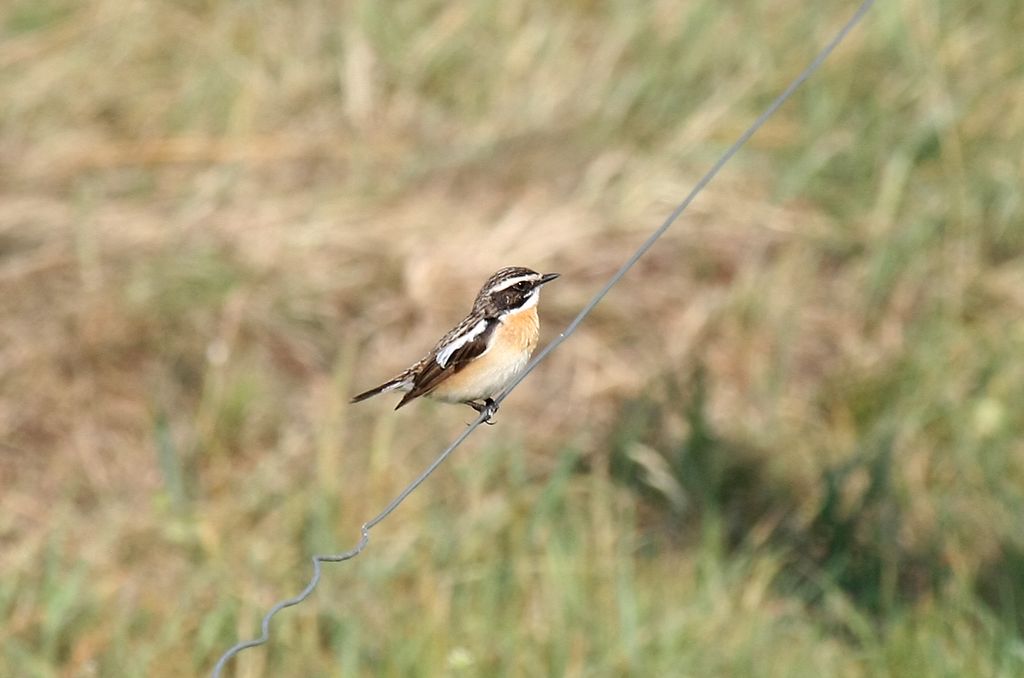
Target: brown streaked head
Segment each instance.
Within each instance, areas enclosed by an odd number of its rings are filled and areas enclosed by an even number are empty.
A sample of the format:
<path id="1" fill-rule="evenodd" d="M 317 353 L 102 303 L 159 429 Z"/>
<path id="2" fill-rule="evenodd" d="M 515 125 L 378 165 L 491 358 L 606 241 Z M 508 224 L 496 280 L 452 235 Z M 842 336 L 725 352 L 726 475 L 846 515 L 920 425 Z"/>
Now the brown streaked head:
<path id="1" fill-rule="evenodd" d="M 474 304 L 474 308 L 483 312 L 489 316 L 500 316 L 530 307 L 536 304 L 541 286 L 559 277 L 557 273 L 542 274 L 526 267 L 504 267 L 489 277 L 481 289 Z"/>

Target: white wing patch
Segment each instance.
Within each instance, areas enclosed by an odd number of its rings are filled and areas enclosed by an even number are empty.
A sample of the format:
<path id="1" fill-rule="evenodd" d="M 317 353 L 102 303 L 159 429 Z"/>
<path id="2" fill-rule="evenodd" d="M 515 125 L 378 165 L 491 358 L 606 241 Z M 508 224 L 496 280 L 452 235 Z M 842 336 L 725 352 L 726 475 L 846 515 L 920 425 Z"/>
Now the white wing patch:
<path id="1" fill-rule="evenodd" d="M 487 329 L 488 323 L 486 319 L 481 319 L 478 323 L 471 328 L 468 332 L 454 339 L 439 352 L 436 357 L 436 361 L 442 368 L 446 367 L 448 362 L 455 351 L 474 339 Z"/>

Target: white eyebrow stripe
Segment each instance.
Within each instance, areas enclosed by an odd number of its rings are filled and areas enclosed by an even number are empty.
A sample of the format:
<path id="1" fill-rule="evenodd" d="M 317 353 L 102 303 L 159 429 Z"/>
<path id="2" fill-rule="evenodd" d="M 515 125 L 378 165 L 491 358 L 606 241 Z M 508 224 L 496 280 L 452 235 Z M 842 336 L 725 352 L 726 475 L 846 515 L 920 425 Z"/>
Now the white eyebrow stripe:
<path id="1" fill-rule="evenodd" d="M 506 289 L 520 282 L 537 280 L 537 275 L 524 275 L 508 279 L 496 284 L 487 290 L 488 294 Z"/>
<path id="2" fill-rule="evenodd" d="M 488 323 L 487 319 L 481 319 L 466 333 L 454 339 L 440 351 L 438 353 L 435 359 L 439 366 L 445 368 L 453 353 L 460 348 L 474 339 L 487 329 Z"/>

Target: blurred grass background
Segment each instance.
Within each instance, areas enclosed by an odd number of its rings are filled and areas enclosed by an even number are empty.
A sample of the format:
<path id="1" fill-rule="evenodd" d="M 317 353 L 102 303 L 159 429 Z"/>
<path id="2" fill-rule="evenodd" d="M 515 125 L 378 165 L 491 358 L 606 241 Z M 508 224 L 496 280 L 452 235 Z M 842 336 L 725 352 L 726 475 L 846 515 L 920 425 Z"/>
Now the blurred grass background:
<path id="1" fill-rule="evenodd" d="M 384 400 L 349 407 L 347 397 L 404 367 L 462 315 L 483 278 L 509 263 L 562 272 L 540 309 L 549 340 L 853 10 L 851 3 L 572 0 L 564 3 L 410 0 L 400 3 L 7 0 L 0 12 L 0 674 L 14 676 L 172 676 L 204 674 L 231 643 L 253 636 L 267 607 L 305 584 L 310 554 L 350 548 L 359 530 L 469 419 L 470 411 L 422 403 L 395 414 Z M 505 403 L 497 426 L 480 431 L 388 521 L 359 560 L 328 568 L 314 599 L 275 618 L 271 644 L 238 656 L 232 675 L 1024 676 L 1024 97 L 1024 3 L 883 2 L 566 344 Z"/>

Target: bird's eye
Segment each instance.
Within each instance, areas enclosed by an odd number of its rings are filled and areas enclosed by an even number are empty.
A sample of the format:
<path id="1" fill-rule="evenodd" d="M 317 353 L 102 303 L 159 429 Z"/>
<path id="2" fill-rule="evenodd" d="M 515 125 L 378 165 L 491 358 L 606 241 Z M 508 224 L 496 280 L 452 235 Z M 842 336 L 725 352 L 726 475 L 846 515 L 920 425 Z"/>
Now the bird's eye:
<path id="1" fill-rule="evenodd" d="M 515 284 L 514 287 L 517 291 L 524 292 L 530 290 L 530 285 L 527 281 L 522 281 Z"/>

